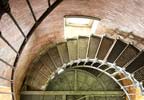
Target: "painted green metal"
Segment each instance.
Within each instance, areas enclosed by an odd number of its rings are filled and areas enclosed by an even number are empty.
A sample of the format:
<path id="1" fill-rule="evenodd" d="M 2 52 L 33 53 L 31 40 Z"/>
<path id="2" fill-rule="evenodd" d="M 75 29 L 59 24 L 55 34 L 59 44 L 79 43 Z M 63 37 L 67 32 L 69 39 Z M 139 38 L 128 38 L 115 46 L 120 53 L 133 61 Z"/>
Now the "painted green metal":
<path id="1" fill-rule="evenodd" d="M 77 70 L 75 70 L 75 74 L 74 83 L 74 90 L 77 91 L 78 85 L 77 87 L 78 83 L 77 85 L 78 82 L 77 73 L 78 75 Z"/>
<path id="2" fill-rule="evenodd" d="M 86 95 L 101 96 L 123 96 L 124 94 L 124 92 L 122 91 L 22 91 L 21 94 L 24 95 L 44 95 L 42 96 L 47 95 L 47 96 L 50 95 L 65 95 L 63 96 L 68 95 Z"/>
<path id="3" fill-rule="evenodd" d="M 66 69 L 65 71 L 60 73 L 57 75 L 51 80 L 50 80 L 46 91 L 22 91 L 21 94 L 21 100 L 98 100 L 105 100 L 109 99 L 114 100 L 125 100 L 125 94 L 115 82 L 113 82 L 113 80 L 104 74 L 97 71 L 94 72 L 98 74 L 94 74 L 91 70 L 92 69 Z M 39 99 L 36 98 L 38 97 Z M 112 98 L 114 99 L 111 99 Z"/>

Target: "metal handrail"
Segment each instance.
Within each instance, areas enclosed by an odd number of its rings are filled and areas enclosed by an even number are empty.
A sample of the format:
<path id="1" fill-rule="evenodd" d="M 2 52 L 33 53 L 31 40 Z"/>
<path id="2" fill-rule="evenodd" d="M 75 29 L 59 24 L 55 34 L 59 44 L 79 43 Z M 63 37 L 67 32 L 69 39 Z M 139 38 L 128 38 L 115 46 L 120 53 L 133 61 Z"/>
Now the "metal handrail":
<path id="1" fill-rule="evenodd" d="M 25 34 L 15 18 L 12 14 L 11 11 L 8 1 L 10 0 L 0 0 L 0 20 L 2 16 L 5 13 L 7 13 L 9 16 L 13 21 L 16 26 L 17 27 L 24 38 L 24 39 L 18 51 L 16 51 L 16 50 L 5 38 L 0 31 L 0 37 L 12 50 L 16 53 L 16 57 L 14 61 L 14 63 L 15 64 L 11 65 L 7 62 L 0 58 L 0 61 L 4 63 L 10 67 L 12 68 L 12 70 L 11 79 L 9 80 L 5 78 L 1 77 L 0 78 L 5 80 L 10 81 L 11 85 L 11 93 L 9 94 L 12 94 L 12 100 L 15 100 L 14 95 L 14 91 L 13 86 L 14 86 L 13 82 L 15 70 L 15 68 L 22 53 L 25 46 L 29 40 L 33 33 L 36 29 L 47 16 L 64 0 L 57 0 L 52 4 L 49 2 L 52 0 L 48 0 L 48 7 L 46 11 L 41 15 L 39 19 L 36 19 L 36 17 L 34 13 L 33 8 L 30 2 L 30 0 L 26 0 L 27 3 L 29 8 L 30 8 L 31 13 L 35 22 L 33 26 L 31 28 L 27 35 L 25 35 Z"/>
<path id="2" fill-rule="evenodd" d="M 127 88 L 132 87 L 136 87 L 138 83 L 135 84 L 134 79 L 133 81 L 133 77 L 132 79 L 128 72 L 126 72 L 126 71 L 121 69 L 121 67 L 117 66 L 116 66 L 111 63 L 104 62 L 100 60 L 93 59 L 87 60 L 89 59 L 81 59 L 77 60 L 71 61 L 66 64 L 65 64 L 60 68 L 64 69 L 68 67 L 66 66 L 71 66 L 73 69 L 73 63 L 77 63 L 77 66 L 75 67 L 80 67 L 78 65 L 81 61 L 85 62 L 83 66 L 81 67 L 85 67 L 88 68 L 86 67 L 90 68 L 89 67 L 93 69 L 95 69 L 105 74 L 114 80 L 121 88 L 125 93 L 128 98 L 128 100 L 131 100 L 131 97 L 129 97 L 136 94 L 134 93 L 129 93 L 127 89 Z M 123 85 L 120 81 L 124 79 L 126 78 L 124 78 L 118 79 L 114 77 L 113 73 L 111 74 L 106 71 L 108 70 L 102 70 L 101 67 L 103 65 L 107 65 L 107 66 L 116 70 L 116 74 L 123 73 L 127 79 L 128 79 L 134 84 L 128 85 Z M 89 65 L 86 65 L 86 61 L 87 62 L 90 61 L 96 63 L 96 62 L 100 64 L 98 67 L 93 66 L 93 64 Z M 50 77 L 54 77 L 55 75 L 54 74 Z M 59 69 L 57 70 L 56 71 L 57 74 L 58 70 L 61 70 Z M 128 74 L 128 78 L 127 76 Z M 118 70 L 119 69 L 121 70 Z"/>
<path id="3" fill-rule="evenodd" d="M 0 31 L 0 37 L 12 50 L 16 53 L 16 57 L 13 65 L 10 64 L 4 60 L 0 58 L 0 61 L 4 63 L 13 69 L 12 70 L 11 78 L 10 80 L 3 77 L 0 77 L 2 79 L 9 81 L 11 84 L 11 93 L 9 94 L 12 94 L 12 100 L 15 100 L 14 95 L 14 90 L 13 86 L 14 86 L 13 82 L 15 71 L 15 69 L 17 65 L 19 59 L 27 43 L 34 32 L 44 19 L 59 5 L 63 0 L 57 0 L 52 4 L 51 5 L 51 0 L 48 0 L 48 7 L 46 11 L 40 16 L 41 17 L 37 19 L 33 10 L 33 8 L 31 4 L 30 0 L 26 0 L 27 3 L 30 11 L 35 22 L 33 26 L 31 28 L 27 35 L 25 35 L 25 34 L 15 18 L 12 14 L 11 11 L 8 1 L 10 0 L 0 0 L 0 20 L 2 16 L 5 13 L 7 13 L 13 21 L 16 26 L 19 30 L 21 34 L 24 38 L 24 39 L 18 51 L 10 44 L 2 34 Z M 132 79 L 134 79 L 133 77 L 131 78 L 130 74 L 125 71 L 126 70 L 121 69 L 117 66 L 115 67 L 118 67 L 122 72 L 126 73 L 126 78 L 131 79 L 129 80 L 135 81 L 132 83 L 136 83 L 136 85 L 140 87 L 142 92 L 144 92 L 144 88 L 143 88 L 142 84 L 141 84 L 137 81 Z M 118 82 L 123 79 L 118 79 L 120 80 L 116 80 L 116 82 Z M 122 88 L 125 88 L 123 85 Z M 103 71 L 103 72 L 107 72 L 105 71 L 107 70 Z M 99 70 L 101 69 L 96 68 Z M 113 73 L 115 74 L 119 73 L 117 72 L 118 73 Z"/>

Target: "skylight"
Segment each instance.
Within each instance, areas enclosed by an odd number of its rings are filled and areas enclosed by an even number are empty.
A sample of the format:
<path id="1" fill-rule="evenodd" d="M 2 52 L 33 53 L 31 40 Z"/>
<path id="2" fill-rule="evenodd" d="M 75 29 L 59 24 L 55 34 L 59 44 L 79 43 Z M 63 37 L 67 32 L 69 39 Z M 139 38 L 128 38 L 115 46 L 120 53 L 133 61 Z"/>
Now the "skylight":
<path id="1" fill-rule="evenodd" d="M 77 38 L 79 35 L 84 36 L 90 36 L 91 34 L 95 34 L 98 24 L 99 26 L 100 19 L 94 17 L 80 16 L 66 16 L 64 19 L 64 24 L 65 22 L 64 27 L 64 34 L 65 38 Z"/>
<path id="2" fill-rule="evenodd" d="M 84 27 L 90 27 L 92 25 L 93 21 L 92 19 L 82 18 L 66 18 L 66 24 L 67 26 L 71 26 Z"/>

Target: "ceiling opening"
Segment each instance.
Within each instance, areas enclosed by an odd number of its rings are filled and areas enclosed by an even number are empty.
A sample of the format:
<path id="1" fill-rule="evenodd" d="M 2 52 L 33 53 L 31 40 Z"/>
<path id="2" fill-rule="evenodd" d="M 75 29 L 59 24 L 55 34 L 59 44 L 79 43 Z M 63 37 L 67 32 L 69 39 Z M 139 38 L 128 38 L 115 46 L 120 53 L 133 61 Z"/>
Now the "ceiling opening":
<path id="1" fill-rule="evenodd" d="M 96 32 L 97 26 L 99 25 L 100 19 L 96 17 L 82 16 L 65 16 L 64 19 L 64 34 L 65 38 L 77 38 L 79 35 L 84 36 L 90 36 L 91 34 L 95 34 Z"/>

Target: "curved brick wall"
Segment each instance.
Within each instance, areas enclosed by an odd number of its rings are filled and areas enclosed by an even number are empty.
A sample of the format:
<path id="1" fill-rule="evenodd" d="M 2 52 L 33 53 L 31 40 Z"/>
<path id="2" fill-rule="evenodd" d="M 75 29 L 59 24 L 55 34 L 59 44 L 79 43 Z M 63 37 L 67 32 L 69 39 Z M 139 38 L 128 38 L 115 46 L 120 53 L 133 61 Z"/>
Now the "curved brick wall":
<path id="1" fill-rule="evenodd" d="M 98 33 L 105 32 L 109 32 L 111 36 L 112 35 L 116 32 L 108 29 L 113 29 L 117 28 L 117 29 L 129 32 L 133 31 L 132 32 L 134 33 L 121 33 L 117 32 L 116 34 L 121 34 L 121 36 L 125 38 L 129 41 L 133 40 L 134 42 L 138 44 L 140 48 L 144 48 L 143 47 L 144 41 L 144 17 L 143 19 L 144 11 L 144 1 L 142 0 L 87 0 L 63 0 L 63 2 L 48 16 L 36 30 L 33 35 L 26 47 L 21 57 L 17 66 L 15 77 L 15 84 L 16 88 L 15 89 L 16 93 L 18 93 L 20 89 L 25 76 L 25 74 L 29 65 L 32 60 L 40 50 L 40 48 L 44 46 L 46 44 L 50 44 L 54 42 L 63 40 L 63 19 L 64 15 L 81 15 L 94 16 L 98 17 L 102 19 L 101 24 L 101 25 L 98 30 Z M 10 4 L 12 8 L 12 12 L 18 21 L 18 22 L 23 29 L 23 30 L 27 35 L 27 33 L 34 22 L 31 15 L 28 7 L 26 4 L 25 0 L 10 0 Z M 23 39 L 18 30 L 13 24 L 6 14 L 2 17 L 2 19 L 0 25 L 1 26 L 1 30 L 2 32 L 5 36 L 12 44 L 16 49 L 18 49 Z M 15 53 L 10 50 L 5 44 L 5 43 L 0 40 L 0 48 L 1 46 L 0 52 L 0 56 L 6 60 L 13 64 L 15 55 Z M 47 0 L 31 0 L 37 17 L 38 18 L 46 8 L 47 6 Z M 6 77 L 10 78 L 10 74 L 11 70 L 3 65 L 4 66 L 0 72 L 0 75 L 4 75 Z M 2 86 L 3 85 L 9 86 L 8 82 L 3 82 Z M 143 43 L 143 44 L 139 44 L 140 43 Z M 16 6 L 19 5 L 21 6 Z"/>

